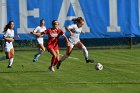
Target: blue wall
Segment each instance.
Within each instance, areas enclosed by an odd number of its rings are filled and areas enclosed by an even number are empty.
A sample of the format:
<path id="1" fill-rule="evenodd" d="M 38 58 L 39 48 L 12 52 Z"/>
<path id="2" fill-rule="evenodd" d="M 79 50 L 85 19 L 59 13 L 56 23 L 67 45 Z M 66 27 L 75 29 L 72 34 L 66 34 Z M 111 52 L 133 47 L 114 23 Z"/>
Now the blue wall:
<path id="1" fill-rule="evenodd" d="M 82 33 L 81 36 L 81 38 L 108 38 L 127 37 L 135 37 L 140 36 L 140 32 L 139 17 L 140 17 L 139 12 L 139 0 L 115 0 L 113 1 L 117 1 L 117 7 L 115 8 L 117 13 L 117 27 L 121 28 L 120 29 L 119 31 L 115 30 L 110 31 L 109 32 L 107 28 L 110 26 L 110 22 L 111 18 L 110 11 L 111 5 L 110 7 L 111 0 L 78 0 L 79 4 L 80 4 L 81 10 L 84 16 L 83 17 L 85 18 L 87 26 L 90 28 L 90 31 L 86 33 Z M 39 20 L 43 18 L 44 19 L 46 20 L 46 27 L 49 28 L 51 27 L 51 21 L 59 18 L 62 5 L 62 3 L 63 3 L 67 5 L 63 0 L 27 0 L 27 12 L 36 8 L 39 9 L 39 15 L 38 17 L 30 16 L 27 17 L 27 27 L 32 29 L 39 25 Z M 22 33 L 22 31 L 18 32 L 18 30 L 16 29 L 20 28 L 20 15 L 22 15 L 22 11 L 20 11 L 20 0 L 8 0 L 6 1 L 7 5 L 7 22 L 11 20 L 13 20 L 15 23 L 14 31 L 15 29 L 15 34 L 19 34 L 21 38 L 19 39 L 26 39 L 30 40 L 31 39 L 35 39 L 35 37 L 34 36 L 29 34 L 30 31 L 29 30 Z M 79 11 L 74 11 L 74 6 L 76 6 L 72 3 L 69 5 L 68 3 L 69 8 L 67 12 L 67 16 L 73 16 L 77 17 L 76 13 L 74 13 Z M 61 25 L 62 28 L 63 27 L 69 24 L 71 24 L 71 21 L 66 19 L 64 25 Z M 113 16 L 111 17 L 116 18 L 114 15 L 114 13 L 112 13 Z M 111 6 L 115 6 L 113 2 Z M 75 1 L 73 0 L 66 0 L 69 1 Z M 61 20 L 59 20 L 60 24 L 61 24 Z M 1 33 L 2 31 L 2 27 L 1 29 L 0 27 Z M 2 37 L 2 33 L 0 35 L 0 37 Z M 3 15 L 1 14 L 0 14 L 1 17 Z M 69 35 L 68 33 L 65 34 Z M 24 14 L 23 17 L 24 19 Z M 113 25 L 112 28 L 114 27 Z"/>

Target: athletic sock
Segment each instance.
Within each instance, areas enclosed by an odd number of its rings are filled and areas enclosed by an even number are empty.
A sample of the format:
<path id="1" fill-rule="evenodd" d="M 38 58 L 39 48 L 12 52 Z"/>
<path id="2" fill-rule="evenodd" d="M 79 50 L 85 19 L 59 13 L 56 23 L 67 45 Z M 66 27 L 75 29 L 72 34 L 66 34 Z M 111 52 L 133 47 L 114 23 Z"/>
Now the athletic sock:
<path id="1" fill-rule="evenodd" d="M 10 58 L 9 61 L 9 65 L 7 66 L 12 66 L 14 58 Z"/>
<path id="2" fill-rule="evenodd" d="M 88 52 L 86 47 L 84 46 L 81 48 L 83 49 L 83 53 L 85 57 L 85 60 L 88 60 Z"/>
<path id="3" fill-rule="evenodd" d="M 37 54 L 35 55 L 35 59 L 38 59 L 40 56 L 44 51 L 43 50 L 39 50 Z"/>

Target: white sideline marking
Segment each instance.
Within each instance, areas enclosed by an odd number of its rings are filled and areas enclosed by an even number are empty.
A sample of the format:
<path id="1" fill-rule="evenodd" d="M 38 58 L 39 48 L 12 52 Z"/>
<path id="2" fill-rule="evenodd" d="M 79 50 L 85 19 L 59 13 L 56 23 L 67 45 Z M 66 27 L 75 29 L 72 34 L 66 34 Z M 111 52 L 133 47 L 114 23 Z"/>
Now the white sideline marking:
<path id="1" fill-rule="evenodd" d="M 112 81 L 110 82 L 66 82 L 66 84 L 140 84 L 140 82 L 134 81 L 130 81 L 126 82 L 122 81 Z"/>
<path id="2" fill-rule="evenodd" d="M 78 60 L 79 58 L 69 56 L 68 58 L 73 59 L 74 59 Z M 64 56 L 62 54 L 59 55 Z"/>
<path id="3" fill-rule="evenodd" d="M 123 81 L 112 81 L 110 82 L 63 82 L 65 83 L 57 82 L 60 84 L 140 84 L 140 82 L 134 81 L 127 81 L 129 82 L 125 81 L 127 82 Z M 13 84 L 4 84 L 7 85 L 20 86 L 27 86 L 32 85 L 37 83 L 30 83 L 26 84 L 28 83 L 24 84 L 17 83 Z M 40 84 L 46 85 L 50 84 L 48 83 L 42 83 Z"/>

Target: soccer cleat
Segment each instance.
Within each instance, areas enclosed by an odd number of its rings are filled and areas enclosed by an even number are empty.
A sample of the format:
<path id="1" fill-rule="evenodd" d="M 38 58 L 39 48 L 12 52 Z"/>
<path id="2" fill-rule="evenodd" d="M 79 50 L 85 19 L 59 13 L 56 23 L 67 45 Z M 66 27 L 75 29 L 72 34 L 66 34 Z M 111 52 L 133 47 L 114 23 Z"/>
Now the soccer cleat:
<path id="1" fill-rule="evenodd" d="M 86 63 L 93 63 L 95 61 L 93 60 L 88 59 L 87 61 L 86 59 Z"/>
<path id="2" fill-rule="evenodd" d="M 61 64 L 61 62 L 59 60 L 56 66 L 56 67 L 58 70 Z"/>
<path id="3" fill-rule="evenodd" d="M 35 58 L 34 60 L 33 58 L 33 62 L 37 62 L 39 60 Z"/>
<path id="4" fill-rule="evenodd" d="M 11 68 L 13 67 L 8 65 L 7 68 Z"/>
<path id="5" fill-rule="evenodd" d="M 51 65 L 48 69 L 52 72 L 55 72 L 55 70 L 53 66 L 51 68 Z"/>
<path id="6" fill-rule="evenodd" d="M 38 57 L 37 53 L 34 57 L 33 62 L 37 62 L 38 61 Z"/>

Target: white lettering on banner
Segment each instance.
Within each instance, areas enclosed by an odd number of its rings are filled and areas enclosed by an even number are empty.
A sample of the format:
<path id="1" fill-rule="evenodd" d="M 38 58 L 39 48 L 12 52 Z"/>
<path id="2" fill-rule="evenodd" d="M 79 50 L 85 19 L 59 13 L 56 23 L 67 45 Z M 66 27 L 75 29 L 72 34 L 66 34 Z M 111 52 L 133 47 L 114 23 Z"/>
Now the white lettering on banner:
<path id="1" fill-rule="evenodd" d="M 63 29 L 64 32 L 66 30 L 62 27 L 64 27 L 65 21 L 67 20 L 71 20 L 76 17 L 83 17 L 85 19 L 84 16 L 84 15 L 81 8 L 80 4 L 78 0 L 63 0 L 63 1 L 60 12 L 58 19 L 58 20 L 60 23 L 60 27 L 63 28 Z M 67 16 L 68 11 L 70 6 L 71 3 L 74 10 L 76 16 Z M 82 31 L 83 32 L 90 32 L 90 29 L 87 24 L 85 20 L 85 26 L 84 24 Z"/>
<path id="2" fill-rule="evenodd" d="M 27 0 L 19 0 L 19 8 L 20 14 L 19 12 L 20 16 L 19 14 L 20 18 L 20 21 L 19 19 L 20 23 L 20 28 L 17 29 L 18 33 L 28 33 L 28 32 L 33 30 L 33 28 L 28 28 L 28 16 L 40 17 L 39 16 L 39 9 L 38 8 L 34 8 L 34 10 L 27 10 Z"/>
<path id="3" fill-rule="evenodd" d="M 139 10 L 138 8 L 139 12 L 138 10 L 139 14 L 139 27 L 140 25 L 140 0 L 138 0 L 138 4 Z"/>
<path id="4" fill-rule="evenodd" d="M 4 28 L 4 27 L 7 23 L 7 0 L 0 0 L 0 34 L 1 34 Z"/>
<path id="5" fill-rule="evenodd" d="M 118 23 L 117 10 L 117 0 L 109 0 L 109 5 L 110 13 L 109 11 L 110 15 L 110 26 L 107 27 L 107 31 L 110 32 L 120 32 L 120 26 L 119 28 Z"/>

